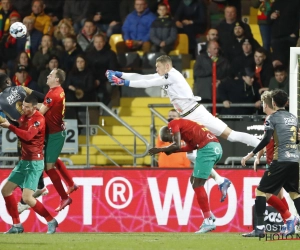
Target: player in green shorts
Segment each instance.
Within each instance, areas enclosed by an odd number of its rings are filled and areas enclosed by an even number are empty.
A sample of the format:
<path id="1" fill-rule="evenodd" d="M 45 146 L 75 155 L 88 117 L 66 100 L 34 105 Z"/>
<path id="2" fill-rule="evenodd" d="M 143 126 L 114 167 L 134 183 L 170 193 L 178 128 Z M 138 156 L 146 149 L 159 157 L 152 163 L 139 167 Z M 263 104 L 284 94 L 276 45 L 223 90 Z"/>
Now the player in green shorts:
<path id="1" fill-rule="evenodd" d="M 215 218 L 210 209 L 207 194 L 204 188 L 204 184 L 209 177 L 213 166 L 222 158 L 222 148 L 216 136 L 212 133 L 204 126 L 190 120 L 184 119 L 174 119 L 168 123 L 168 126 L 161 127 L 160 134 L 161 141 L 173 143 L 169 146 L 160 148 L 153 148 L 149 150 L 149 154 L 152 155 L 162 152 L 169 154 L 180 152 L 187 152 L 197 150 L 197 156 L 195 162 L 193 173 L 190 179 L 193 188 L 196 195 L 199 206 L 203 213 L 204 220 L 200 228 L 196 233 L 205 233 L 214 230 L 217 226 L 214 224 Z M 181 140 L 185 142 L 187 145 L 181 148 Z"/>

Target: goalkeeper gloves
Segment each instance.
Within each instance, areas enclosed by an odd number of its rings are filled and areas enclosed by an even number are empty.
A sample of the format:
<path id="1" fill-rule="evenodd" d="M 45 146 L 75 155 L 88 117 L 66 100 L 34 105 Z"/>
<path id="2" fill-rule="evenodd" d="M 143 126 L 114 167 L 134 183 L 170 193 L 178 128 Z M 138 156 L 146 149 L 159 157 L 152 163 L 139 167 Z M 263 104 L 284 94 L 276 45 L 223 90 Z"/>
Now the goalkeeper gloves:
<path id="1" fill-rule="evenodd" d="M 130 81 L 128 80 L 126 80 L 119 78 L 118 77 L 113 75 L 109 81 L 111 84 L 111 85 L 124 86 L 122 85 L 126 86 L 129 86 Z"/>
<path id="2" fill-rule="evenodd" d="M 108 70 L 107 70 L 105 74 L 109 81 L 112 81 L 112 76 L 115 76 L 121 78 L 123 73 L 118 71 Z"/>

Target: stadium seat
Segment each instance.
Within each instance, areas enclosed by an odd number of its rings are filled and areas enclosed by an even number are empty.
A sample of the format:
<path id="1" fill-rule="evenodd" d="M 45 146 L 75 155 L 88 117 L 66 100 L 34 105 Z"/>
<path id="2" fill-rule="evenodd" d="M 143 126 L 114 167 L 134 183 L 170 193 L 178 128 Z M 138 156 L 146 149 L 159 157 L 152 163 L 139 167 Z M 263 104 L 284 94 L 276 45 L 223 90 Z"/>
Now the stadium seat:
<path id="1" fill-rule="evenodd" d="M 176 44 L 175 42 L 174 50 L 173 50 L 168 54 L 171 55 L 188 54 L 189 52 L 189 48 L 188 44 L 189 44 L 188 40 L 188 36 L 185 34 L 178 34 L 177 37 Z"/>
<path id="2" fill-rule="evenodd" d="M 154 53 L 150 53 L 144 54 L 143 59 L 143 68 L 147 68 L 148 70 L 148 68 L 155 69 L 156 67 L 156 60 L 159 56 L 164 55 L 164 53 L 156 52 L 152 52 Z"/>
<path id="3" fill-rule="evenodd" d="M 111 48 L 111 50 L 112 50 L 116 53 L 117 53 L 116 46 L 117 43 L 120 42 L 124 41 L 122 35 L 123 34 L 114 34 L 110 37 L 109 44 Z"/>
<path id="4" fill-rule="evenodd" d="M 136 52 L 126 52 L 128 53 L 121 54 L 117 54 L 118 61 L 120 65 L 124 70 L 129 69 L 139 69 L 141 66 L 141 59 L 138 53 Z"/>

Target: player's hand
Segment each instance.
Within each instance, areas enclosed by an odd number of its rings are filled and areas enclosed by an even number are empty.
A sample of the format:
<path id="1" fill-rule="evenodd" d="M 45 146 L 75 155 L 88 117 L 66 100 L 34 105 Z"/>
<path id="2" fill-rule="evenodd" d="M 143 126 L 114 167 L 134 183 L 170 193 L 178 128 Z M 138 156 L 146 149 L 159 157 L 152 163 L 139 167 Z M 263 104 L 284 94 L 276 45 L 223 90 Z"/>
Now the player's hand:
<path id="1" fill-rule="evenodd" d="M 254 162 L 254 171 L 257 171 L 257 165 L 261 164 L 260 163 L 260 159 L 257 157 Z"/>
<path id="2" fill-rule="evenodd" d="M 111 80 L 108 81 L 112 84 L 110 85 L 124 86 L 122 85 L 129 86 L 130 81 L 129 80 L 125 80 L 117 77 L 118 76 L 113 76 L 112 75 Z"/>
<path id="3" fill-rule="evenodd" d="M 8 128 L 10 124 L 6 119 L 4 119 L 5 121 L 0 123 L 0 126 L 4 128 Z"/>
<path id="4" fill-rule="evenodd" d="M 151 155 L 154 155 L 161 152 L 161 149 L 159 148 L 152 148 L 147 152 Z"/>
<path id="5" fill-rule="evenodd" d="M 246 161 L 247 161 L 255 155 L 251 152 L 246 155 L 248 156 L 243 157 L 241 161 L 241 165 L 244 166 L 246 166 Z"/>
<path id="6" fill-rule="evenodd" d="M 105 74 L 109 81 L 111 80 L 112 76 L 116 76 L 120 78 L 121 78 L 123 73 L 118 71 L 108 70 L 107 70 Z"/>

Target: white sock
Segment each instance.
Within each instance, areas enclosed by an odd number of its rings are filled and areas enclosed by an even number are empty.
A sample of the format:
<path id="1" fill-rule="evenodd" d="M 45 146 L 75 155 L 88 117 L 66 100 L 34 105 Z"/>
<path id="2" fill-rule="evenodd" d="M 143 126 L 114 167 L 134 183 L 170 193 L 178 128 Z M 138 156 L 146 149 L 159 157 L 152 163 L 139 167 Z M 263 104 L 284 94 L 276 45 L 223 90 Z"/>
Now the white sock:
<path id="1" fill-rule="evenodd" d="M 224 177 L 220 176 L 214 169 L 212 169 L 210 175 L 216 182 L 218 185 L 222 184 L 224 181 Z"/>
<path id="2" fill-rule="evenodd" d="M 21 227 L 23 225 L 20 223 L 18 224 L 13 224 L 15 228 L 16 227 Z"/>
<path id="3" fill-rule="evenodd" d="M 265 227 L 265 225 L 259 225 L 261 226 L 256 226 L 259 230 L 263 230 Z"/>
<path id="4" fill-rule="evenodd" d="M 253 147 L 256 147 L 260 142 L 261 141 L 254 136 L 247 133 L 239 132 L 232 130 L 232 131 L 229 135 L 227 139 L 232 142 L 240 142 L 249 145 Z"/>

